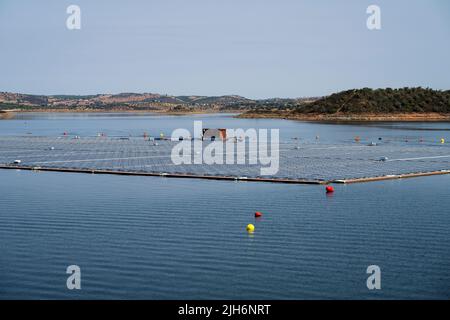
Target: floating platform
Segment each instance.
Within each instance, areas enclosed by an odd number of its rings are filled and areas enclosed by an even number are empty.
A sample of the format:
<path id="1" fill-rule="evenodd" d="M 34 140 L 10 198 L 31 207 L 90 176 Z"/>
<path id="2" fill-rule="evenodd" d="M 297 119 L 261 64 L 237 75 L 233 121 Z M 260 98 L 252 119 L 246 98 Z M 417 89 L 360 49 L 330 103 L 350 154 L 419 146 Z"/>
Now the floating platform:
<path id="1" fill-rule="evenodd" d="M 21 136 L 2 136 L 0 140 L 0 169 L 14 169 L 125 175 L 158 176 L 164 177 L 283 183 L 316 184 L 364 182 L 450 173 L 450 144 L 424 142 L 384 141 L 376 145 L 350 141 L 337 144 L 328 144 L 317 142 L 304 143 L 288 141 L 279 143 L 279 171 L 273 176 L 262 176 L 260 169 L 268 165 L 248 164 L 248 155 L 245 164 L 189 164 L 175 165 L 171 159 L 172 148 L 180 142 L 164 140 L 155 142 L 141 137 L 82 137 L 78 139 L 69 136 L 53 137 Z M 14 160 L 20 160 L 19 164 L 14 164 Z M 203 142 L 205 148 L 209 142 Z"/>

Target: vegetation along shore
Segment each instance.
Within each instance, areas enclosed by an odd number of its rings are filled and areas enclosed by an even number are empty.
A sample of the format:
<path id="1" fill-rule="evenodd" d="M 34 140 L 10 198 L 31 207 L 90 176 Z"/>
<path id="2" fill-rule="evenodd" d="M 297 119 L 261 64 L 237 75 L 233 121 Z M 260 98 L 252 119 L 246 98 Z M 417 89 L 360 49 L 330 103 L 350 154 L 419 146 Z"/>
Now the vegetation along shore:
<path id="1" fill-rule="evenodd" d="M 224 112 L 238 113 L 240 118 L 277 118 L 310 121 L 450 121 L 450 90 L 444 91 L 418 87 L 419 88 L 381 89 L 372 89 L 368 88 L 348 90 L 322 97 L 313 97 L 286 99 L 277 98 L 258 100 L 250 99 L 235 95 L 219 96 L 175 96 L 147 93 L 135 93 L 103 94 L 83 96 L 61 95 L 46 96 L 4 92 L 0 92 L 0 118 L 5 119 L 13 117 L 14 112 L 152 112 L 166 114 L 180 114 Z"/>

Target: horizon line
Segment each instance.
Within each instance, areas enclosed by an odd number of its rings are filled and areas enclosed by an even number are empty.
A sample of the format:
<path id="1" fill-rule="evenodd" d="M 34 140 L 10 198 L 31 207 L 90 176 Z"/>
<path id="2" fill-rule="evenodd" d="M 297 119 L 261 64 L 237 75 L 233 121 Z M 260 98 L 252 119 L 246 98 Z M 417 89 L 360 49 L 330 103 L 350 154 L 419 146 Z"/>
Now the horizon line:
<path id="1" fill-rule="evenodd" d="M 173 94 L 144 91 L 139 92 L 137 91 L 107 92 L 87 94 L 72 93 L 54 94 L 28 93 L 17 91 L 0 91 L 0 93 L 21 94 L 25 95 L 40 96 L 52 97 L 59 96 L 73 96 L 77 97 L 90 96 L 109 95 L 132 94 L 140 95 L 147 94 L 151 94 L 164 96 L 171 97 L 184 97 L 188 96 L 203 97 L 227 97 L 234 96 L 239 97 L 250 100 L 259 100 L 282 99 L 302 99 L 322 97 L 329 96 L 336 93 L 354 90 L 369 89 L 373 90 L 386 89 L 401 89 L 410 88 L 408 89 L 417 88 L 430 89 L 436 91 L 449 91 L 450 89 L 435 89 L 428 86 L 426 87 L 418 85 L 420 86 L 389 87 L 365 87 L 353 88 L 338 90 L 334 90 L 330 93 L 321 95 L 299 96 L 293 97 L 283 97 L 277 96 L 261 98 L 250 98 L 243 95 L 237 94 L 206 95 L 198 94 Z"/>

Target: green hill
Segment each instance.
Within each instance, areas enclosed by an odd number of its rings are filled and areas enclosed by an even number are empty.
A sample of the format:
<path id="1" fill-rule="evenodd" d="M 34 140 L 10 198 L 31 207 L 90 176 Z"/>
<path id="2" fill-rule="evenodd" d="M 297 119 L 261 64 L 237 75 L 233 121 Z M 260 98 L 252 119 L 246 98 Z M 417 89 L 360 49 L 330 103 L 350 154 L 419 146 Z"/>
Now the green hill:
<path id="1" fill-rule="evenodd" d="M 421 88 L 381 89 L 371 89 L 367 88 L 350 90 L 337 93 L 319 99 L 313 102 L 296 106 L 292 112 L 296 114 L 373 114 L 418 113 L 450 113 L 450 91 L 441 91 Z"/>

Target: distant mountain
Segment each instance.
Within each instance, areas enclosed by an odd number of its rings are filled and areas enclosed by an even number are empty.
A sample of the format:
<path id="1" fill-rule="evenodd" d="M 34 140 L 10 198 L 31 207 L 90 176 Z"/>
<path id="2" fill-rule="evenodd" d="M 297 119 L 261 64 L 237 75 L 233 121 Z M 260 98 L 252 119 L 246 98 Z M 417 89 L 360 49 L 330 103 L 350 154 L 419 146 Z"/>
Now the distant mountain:
<path id="1" fill-rule="evenodd" d="M 152 93 L 131 93 L 84 95 L 31 95 L 18 93 L 0 92 L 0 110 L 61 110 L 88 111 L 92 110 L 107 111 L 119 111 L 134 110 L 178 112 L 227 111 L 244 112 L 243 117 L 279 117 L 296 119 L 313 118 L 318 115 L 317 119 L 342 119 L 363 117 L 365 119 L 374 115 L 417 114 L 445 114 L 450 118 L 450 90 L 443 91 L 417 87 L 419 88 L 381 89 L 372 89 L 368 88 L 348 90 L 321 97 L 289 99 L 277 98 L 258 100 L 254 100 L 236 95 L 214 96 L 175 96 Z"/>
<path id="2" fill-rule="evenodd" d="M 33 95 L 14 93 L 4 92 L 0 92 L 0 103 L 6 103 L 22 105 L 34 105 L 38 106 L 47 105 L 48 103 L 48 97 L 41 95 Z"/>
<path id="3" fill-rule="evenodd" d="M 254 100 L 235 95 L 219 96 L 215 97 L 205 96 L 174 96 L 150 93 L 131 93 L 109 94 L 85 95 L 49 95 L 51 96 L 22 94 L 18 93 L 0 92 L 0 109 L 16 108 L 23 109 L 55 108 L 57 109 L 66 108 L 89 109 L 115 109 L 119 108 L 130 109 L 180 108 L 184 109 L 198 106 L 209 107 L 223 108 L 245 103 L 252 103 Z"/>

